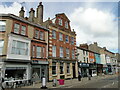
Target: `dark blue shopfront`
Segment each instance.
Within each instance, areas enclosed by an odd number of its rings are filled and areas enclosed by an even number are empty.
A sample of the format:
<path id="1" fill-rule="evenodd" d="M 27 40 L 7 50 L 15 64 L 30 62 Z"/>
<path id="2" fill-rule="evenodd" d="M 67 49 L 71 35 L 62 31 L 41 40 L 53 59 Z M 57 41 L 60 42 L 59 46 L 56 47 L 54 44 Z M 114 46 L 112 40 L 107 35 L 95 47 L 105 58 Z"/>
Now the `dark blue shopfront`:
<path id="1" fill-rule="evenodd" d="M 81 73 L 82 77 L 87 77 L 89 73 L 89 64 L 87 63 L 79 63 L 79 70 Z"/>

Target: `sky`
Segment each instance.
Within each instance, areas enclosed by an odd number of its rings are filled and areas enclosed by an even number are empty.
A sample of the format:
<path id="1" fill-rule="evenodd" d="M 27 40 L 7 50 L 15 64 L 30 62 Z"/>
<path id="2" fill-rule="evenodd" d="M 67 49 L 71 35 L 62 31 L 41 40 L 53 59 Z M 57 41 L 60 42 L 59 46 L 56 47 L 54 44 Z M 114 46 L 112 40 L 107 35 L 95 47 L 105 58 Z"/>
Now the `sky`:
<path id="1" fill-rule="evenodd" d="M 105 2 L 97 2 L 94 0 L 87 0 L 89 1 L 84 0 L 84 1 L 85 2 L 81 1 L 74 0 L 74 3 L 72 0 L 68 2 L 69 1 L 64 2 L 66 1 L 63 2 L 63 0 L 56 1 L 52 0 L 53 1 L 49 2 L 46 0 L 46 2 L 43 2 L 44 8 L 44 21 L 48 19 L 49 16 L 51 19 L 55 17 L 55 14 L 61 13 L 65 13 L 71 22 L 70 21 L 71 27 L 72 30 L 73 28 L 76 32 L 77 36 L 76 35 L 77 46 L 79 46 L 79 44 L 87 43 L 90 44 L 94 42 L 97 42 L 100 47 L 105 47 L 109 50 L 116 53 L 117 51 L 118 53 L 118 4 L 117 0 L 113 0 L 115 1 L 113 3 L 112 0 L 108 0 Z M 14 14 L 18 16 L 21 7 L 24 6 L 25 12 L 25 16 L 29 16 L 28 15 L 30 8 L 34 8 L 35 11 L 39 3 L 38 1 L 36 2 L 24 2 L 25 0 L 20 1 L 18 0 L 14 0 L 14 2 L 0 2 L 0 13 L 10 13 Z"/>

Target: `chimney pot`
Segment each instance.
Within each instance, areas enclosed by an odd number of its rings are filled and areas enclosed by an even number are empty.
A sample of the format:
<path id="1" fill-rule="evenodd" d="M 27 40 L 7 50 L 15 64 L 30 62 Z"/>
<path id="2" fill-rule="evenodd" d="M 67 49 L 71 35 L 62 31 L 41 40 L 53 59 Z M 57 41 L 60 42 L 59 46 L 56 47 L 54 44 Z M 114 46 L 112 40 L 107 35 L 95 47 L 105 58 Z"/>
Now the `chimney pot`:
<path id="1" fill-rule="evenodd" d="M 22 5 L 20 12 L 19 10 L 19 16 L 24 18 L 24 11 L 25 13 L 24 8 Z"/>

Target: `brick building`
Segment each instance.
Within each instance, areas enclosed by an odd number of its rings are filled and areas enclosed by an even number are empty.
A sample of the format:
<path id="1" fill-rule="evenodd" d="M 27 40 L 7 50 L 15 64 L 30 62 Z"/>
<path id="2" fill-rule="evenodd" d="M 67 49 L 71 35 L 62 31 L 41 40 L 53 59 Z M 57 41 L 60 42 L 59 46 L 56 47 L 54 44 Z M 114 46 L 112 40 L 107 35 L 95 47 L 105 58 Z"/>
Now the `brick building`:
<path id="1" fill-rule="evenodd" d="M 48 55 L 47 53 L 48 47 L 48 29 L 44 28 L 46 27 L 41 26 L 41 22 L 43 22 L 42 17 L 40 17 L 42 13 L 41 12 L 43 8 L 43 7 L 42 3 L 40 3 L 37 9 L 36 17 L 34 16 L 34 12 L 35 12 L 32 7 L 29 13 L 29 17 L 24 17 L 24 12 L 25 12 L 23 7 L 21 8 L 19 16 L 16 16 L 12 14 L 0 14 L 0 68 L 1 76 L 5 78 L 6 79 L 12 78 L 17 79 L 24 79 L 29 80 L 31 79 L 36 81 L 37 80 L 41 81 L 41 78 L 45 75 L 47 79 L 48 75 L 48 63 L 47 59 Z"/>
<path id="2" fill-rule="evenodd" d="M 48 55 L 49 57 L 48 56 L 49 66 L 49 80 L 53 80 L 53 78 L 59 79 L 62 78 L 68 79 L 69 78 L 74 78 L 78 76 L 78 72 L 76 54 L 76 34 L 74 30 L 72 32 L 70 25 L 70 21 L 64 13 L 59 13 L 61 14 L 56 14 L 55 18 L 51 19 L 50 18 L 46 21 L 45 21 L 43 25 L 47 27 L 49 30 L 49 48 L 48 52 L 49 51 Z"/>

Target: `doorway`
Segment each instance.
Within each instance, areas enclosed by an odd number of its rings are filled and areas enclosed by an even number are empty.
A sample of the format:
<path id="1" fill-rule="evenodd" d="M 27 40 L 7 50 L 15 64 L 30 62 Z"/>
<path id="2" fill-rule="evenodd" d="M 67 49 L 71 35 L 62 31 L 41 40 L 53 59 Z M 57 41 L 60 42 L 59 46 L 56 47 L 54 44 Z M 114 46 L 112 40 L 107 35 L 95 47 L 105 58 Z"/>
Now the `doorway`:
<path id="1" fill-rule="evenodd" d="M 73 64 L 73 78 L 76 78 L 76 75 L 75 64 Z"/>

